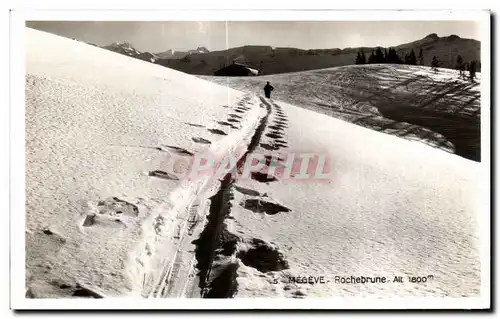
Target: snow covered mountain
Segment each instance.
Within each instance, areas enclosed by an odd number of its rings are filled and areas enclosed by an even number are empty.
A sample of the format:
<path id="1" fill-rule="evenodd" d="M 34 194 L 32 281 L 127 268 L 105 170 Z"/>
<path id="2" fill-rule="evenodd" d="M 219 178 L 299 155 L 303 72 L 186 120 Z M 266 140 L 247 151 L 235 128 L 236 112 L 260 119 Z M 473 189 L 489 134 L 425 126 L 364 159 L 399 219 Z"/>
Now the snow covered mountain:
<path id="1" fill-rule="evenodd" d="M 193 50 L 189 50 L 188 52 L 189 54 L 200 53 L 198 54 L 208 53 L 210 52 L 207 48 L 203 47 L 198 47 L 197 49 Z"/>
<path id="2" fill-rule="evenodd" d="M 264 74 L 272 74 L 296 72 L 350 65 L 354 64 L 358 52 L 362 50 L 369 56 L 374 47 L 337 48 L 325 49 L 313 49 L 307 50 L 295 48 L 252 45 L 245 46 L 216 51 L 201 55 L 194 54 L 190 57 L 190 61 L 158 61 L 158 63 L 190 74 L 205 75 L 213 75 L 215 71 L 221 68 L 221 63 L 226 63 L 234 60 L 240 56 L 245 56 L 245 63 L 259 69 L 263 70 Z M 461 55 L 464 61 L 480 60 L 481 43 L 477 40 L 463 38 L 453 35 L 440 37 L 436 34 L 431 34 L 423 38 L 412 42 L 394 46 L 401 59 L 412 50 L 418 55 L 422 48 L 423 64 L 431 67 L 432 56 L 438 57 L 440 67 L 455 69 L 457 56 Z"/>
<path id="3" fill-rule="evenodd" d="M 177 51 L 173 49 L 169 49 L 169 50 L 163 52 L 157 53 L 156 54 L 159 58 L 166 59 L 181 59 L 185 57 L 186 56 L 193 54 L 202 54 L 211 52 L 206 48 L 204 47 L 198 47 L 197 49 L 185 51 Z"/>
<path id="4" fill-rule="evenodd" d="M 397 297 L 405 296 L 474 297 L 487 293 L 489 283 L 480 279 L 486 264 L 480 253 L 481 242 L 489 240 L 489 228 L 480 223 L 479 216 L 489 214 L 479 209 L 481 164 L 434 148 L 366 128 L 278 100 L 267 100 L 254 93 L 236 90 L 161 66 L 120 55 L 87 44 L 26 28 L 26 268 L 26 296 L 31 298 L 174 297 L 285 297 L 290 298 L 358 296 Z M 215 166 L 222 176 L 207 169 L 202 175 L 184 174 L 193 162 L 209 167 L 203 156 L 218 159 L 232 158 L 239 172 L 261 155 L 260 170 L 231 176 L 222 164 Z M 291 154 L 304 158 L 309 154 L 326 157 L 327 178 L 313 178 L 296 167 Z M 366 285 L 352 278 L 384 278 L 391 282 Z M 291 169 L 289 176 L 270 169 Z M 393 282 L 396 275 L 404 278 L 404 283 Z M 136 303 L 127 301 L 127 307 L 134 308 Z"/>
<path id="5" fill-rule="evenodd" d="M 139 59 L 149 62 L 153 63 L 160 58 L 156 55 L 148 52 L 141 52 L 134 48 L 131 43 L 125 42 L 122 43 L 116 42 L 110 45 L 102 47 L 105 49 L 122 54 L 128 56 Z"/>
<path id="6" fill-rule="evenodd" d="M 187 55 L 187 52 L 178 51 L 171 49 L 168 50 L 163 52 L 157 53 L 156 54 L 159 58 L 164 59 L 180 59 Z"/>

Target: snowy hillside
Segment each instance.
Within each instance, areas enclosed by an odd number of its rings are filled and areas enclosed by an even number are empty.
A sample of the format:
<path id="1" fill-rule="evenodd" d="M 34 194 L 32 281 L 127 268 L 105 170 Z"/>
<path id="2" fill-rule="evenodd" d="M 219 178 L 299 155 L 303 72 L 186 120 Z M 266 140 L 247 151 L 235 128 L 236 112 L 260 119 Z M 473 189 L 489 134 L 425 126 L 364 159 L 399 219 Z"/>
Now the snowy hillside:
<path id="1" fill-rule="evenodd" d="M 152 269 L 165 254 L 168 258 L 173 251 L 159 252 L 166 241 L 171 242 L 171 232 L 186 219 L 182 214 L 193 202 L 193 195 L 211 182 L 203 180 L 197 184 L 181 184 L 174 172 L 168 170 L 167 159 L 171 156 L 183 158 L 210 147 L 215 153 L 220 148 L 230 148 L 246 139 L 259 117 L 260 108 L 256 105 L 239 125 L 223 126 L 216 122 L 226 122 L 229 107 L 244 99 L 244 95 L 183 73 L 43 32 L 27 29 L 26 123 L 27 163 L 27 235 L 27 284 L 32 295 L 45 297 L 92 294 L 77 287 L 83 286 L 107 296 L 142 293 L 144 277 L 151 276 L 151 282 L 159 279 L 162 269 Z M 254 97 L 243 103 L 253 105 Z"/>
<path id="2" fill-rule="evenodd" d="M 255 297 L 265 295 L 299 298 L 333 296 L 479 296 L 481 288 L 479 247 L 478 206 L 479 164 L 425 145 L 376 132 L 292 105 L 280 102 L 272 102 L 268 125 L 263 134 L 263 140 L 255 152 L 288 159 L 291 153 L 305 153 L 328 154 L 330 178 L 326 181 L 312 178 L 298 180 L 281 178 L 278 174 L 266 180 L 240 179 L 235 185 L 232 218 L 226 220 L 230 232 L 249 242 L 261 239 L 283 255 L 271 254 L 272 249 L 260 250 L 260 258 L 246 260 L 238 270 L 236 297 Z M 352 275 L 369 277 L 384 276 L 392 281 L 386 284 L 335 284 L 335 276 L 348 277 Z M 320 278 L 322 275 L 326 283 L 295 283 L 290 278 Z M 425 284 L 408 282 L 407 276 L 424 276 L 434 276 Z M 274 260 L 273 267 L 262 270 L 265 260 Z M 404 283 L 392 282 L 395 276 L 404 276 Z M 286 261 L 290 268 L 277 272 Z M 252 205 L 251 200 L 260 202 Z"/>
<path id="3" fill-rule="evenodd" d="M 417 140 L 449 152 L 474 160 L 480 161 L 480 84 L 481 74 L 477 72 L 477 77 L 474 83 L 459 77 L 458 70 L 440 69 L 436 75 L 429 67 L 381 64 L 383 65 L 357 65 L 302 72 L 255 77 L 200 77 L 244 91 L 261 94 L 266 81 L 270 81 L 275 88 L 272 96 L 277 99 L 348 121 L 352 123 L 411 140 Z"/>
<path id="4" fill-rule="evenodd" d="M 86 297 L 95 298 L 119 296 L 154 297 L 273 297 L 404 296 L 413 295 L 467 297 L 481 295 L 479 243 L 482 239 L 478 221 L 479 175 L 480 164 L 429 146 L 378 132 L 274 99 L 269 101 L 257 95 L 231 89 L 190 75 L 43 32 L 26 29 L 27 70 L 26 85 L 26 296 L 34 298 L 61 297 Z M 200 154 L 218 159 L 234 158 L 239 175 L 222 174 L 183 175 L 190 162 L 200 160 Z M 316 156 L 316 172 L 320 158 L 326 159 L 328 178 L 303 177 L 302 164 L 288 161 L 290 154 Z M 336 283 L 337 276 L 388 277 L 391 283 L 359 284 Z M 244 173 L 253 156 L 264 157 L 259 171 Z M 427 283 L 406 282 L 408 276 L 425 276 Z M 310 94 L 313 83 L 303 83 L 304 94 Z M 404 276 L 405 283 L 392 282 L 394 276 Z M 300 282 L 302 277 L 313 278 L 314 284 Z M 292 170 L 288 177 L 282 171 L 286 166 Z M 322 85 L 324 78 L 317 78 L 317 85 Z"/>

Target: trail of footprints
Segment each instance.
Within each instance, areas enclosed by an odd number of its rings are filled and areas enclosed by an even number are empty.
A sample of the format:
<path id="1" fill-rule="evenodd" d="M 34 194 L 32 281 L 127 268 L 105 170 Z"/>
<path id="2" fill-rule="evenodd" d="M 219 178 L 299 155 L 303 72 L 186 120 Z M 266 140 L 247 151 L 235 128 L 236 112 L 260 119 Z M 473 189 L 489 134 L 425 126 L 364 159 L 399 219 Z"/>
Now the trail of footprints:
<path id="1" fill-rule="evenodd" d="M 288 126 L 288 120 L 282 109 L 278 104 L 260 98 L 263 102 L 271 106 L 275 114 L 273 122 L 266 127 L 264 136 L 268 138 L 266 142 L 260 142 L 260 147 L 265 150 L 270 151 L 277 157 L 277 162 L 273 162 L 272 155 L 266 155 L 265 157 L 266 163 L 263 172 L 251 172 L 251 178 L 259 182 L 264 183 L 274 182 L 278 180 L 276 176 L 271 176 L 268 173 L 270 166 L 279 165 L 282 160 L 276 152 L 283 148 L 289 147 L 285 139 L 285 130 Z"/>
<path id="2" fill-rule="evenodd" d="M 127 219 L 134 219 L 140 216 L 139 205 L 150 208 L 144 199 L 140 198 L 133 203 L 120 197 L 111 197 L 95 202 L 81 222 L 81 227 L 86 228 L 99 226 L 108 227 L 127 227 Z M 266 272 L 288 268 L 287 262 L 283 258 L 282 254 L 274 247 L 258 239 L 252 239 L 252 248 L 244 252 L 239 252 L 238 256 L 244 264 L 252 266 L 262 272 Z M 270 199 L 264 194 L 239 186 L 235 186 L 236 190 L 248 197 L 240 205 L 253 212 L 272 215 L 282 212 L 289 212 L 289 209 Z M 77 282 L 70 284 L 56 280 L 49 283 L 55 288 L 65 292 L 68 296 L 84 298 L 104 298 L 102 294 L 93 288 Z M 220 121 L 216 124 L 234 129 L 240 129 L 239 124 L 243 114 L 251 108 L 244 105 L 250 101 L 250 95 L 238 102 L 238 107 L 234 109 L 234 113 L 228 115 L 227 121 Z M 275 139 L 273 147 L 284 147 L 285 142 L 281 142 L 277 139 L 282 138 L 282 131 L 286 126 L 286 118 L 277 105 L 273 104 L 277 110 L 278 117 L 274 125 L 268 127 L 273 130 L 268 133 L 268 137 Z M 164 145 L 154 148 L 160 151 L 168 151 L 183 156 L 194 156 L 193 152 L 177 146 Z M 40 232 L 60 245 L 66 244 L 66 239 L 56 231 L 49 227 Z M 169 180 L 178 180 L 176 175 L 159 170 L 148 172 L 151 177 Z M 202 137 L 192 137 L 193 142 L 208 145 L 212 142 Z M 37 298 L 36 289 L 29 288 L 26 292 L 26 298 Z M 251 177 L 264 182 L 275 181 L 257 173 Z M 222 135 L 228 135 L 222 129 L 213 128 L 208 130 L 211 134 Z M 163 222 L 159 215 L 155 223 L 155 231 L 159 232 Z M 184 123 L 189 126 L 204 128 L 202 124 Z M 197 219 L 189 220 L 191 225 L 189 231 L 197 223 Z M 266 158 L 266 164 L 270 166 L 270 157 Z M 223 107 L 229 108 L 224 104 Z"/>
<path id="3" fill-rule="evenodd" d="M 142 204 L 148 208 L 143 199 L 139 199 L 135 204 L 118 197 L 112 197 L 97 201 L 81 222 L 83 228 L 100 226 L 109 227 L 127 227 L 126 219 L 137 218 L 141 214 L 138 205 Z M 249 249 L 245 251 L 240 251 L 237 256 L 245 265 L 250 266 L 264 273 L 290 268 L 278 248 L 257 238 L 253 238 Z M 290 212 L 291 210 L 272 199 L 266 194 L 240 186 L 234 185 L 235 189 L 244 196 L 240 206 L 257 214 L 274 215 L 280 213 Z M 271 143 L 261 143 L 260 146 L 265 149 L 274 151 L 287 146 L 287 142 L 283 139 L 284 130 L 287 126 L 287 118 L 279 105 L 271 103 L 277 113 L 273 124 L 268 126 L 266 136 L 271 139 Z M 250 108 L 245 105 L 252 97 L 247 96 L 238 102 L 233 114 L 228 114 L 228 120 L 215 122 L 222 127 L 229 127 L 233 129 L 241 129 L 238 125 L 243 116 Z M 68 294 L 75 297 L 102 298 L 103 295 L 79 283 L 73 284 L 60 283 L 56 285 L 59 289 L 68 290 Z M 154 148 L 160 151 L 166 151 L 183 156 L 194 156 L 193 152 L 178 146 L 164 145 Z M 178 177 L 174 174 L 160 170 L 149 171 L 149 177 L 177 181 Z M 260 182 L 266 183 L 277 181 L 275 177 L 259 172 L 252 172 L 251 178 Z M 43 232 L 46 236 L 56 237 L 64 244 L 65 240 L 52 230 L 46 228 Z M 217 135 L 228 135 L 220 128 L 206 128 L 208 132 Z M 192 142 L 208 145 L 211 141 L 201 137 L 193 137 Z M 291 292 L 290 297 L 300 297 L 304 295 L 299 289 Z M 273 165 L 270 154 L 266 158 L 266 166 Z M 184 123 L 194 127 L 205 128 L 202 124 Z M 163 220 L 156 220 L 155 227 L 161 228 Z M 283 289 L 288 291 L 292 289 L 288 284 Z M 27 291 L 27 297 L 34 293 Z M 229 108 L 226 104 L 222 107 Z M 195 220 L 189 222 L 195 224 Z"/>
<path id="4" fill-rule="evenodd" d="M 217 128 L 207 128 L 203 125 L 191 123 L 184 123 L 187 125 L 206 129 L 209 133 L 216 135 L 228 135 L 224 130 L 224 128 L 228 127 L 232 129 L 241 129 L 240 123 L 242 116 L 233 113 L 229 113 L 226 121 L 219 121 L 215 122 L 221 127 Z M 179 179 L 174 173 L 162 171 L 163 170 L 156 170 L 149 172 L 149 176 L 156 178 L 173 181 L 178 181 Z M 193 156 L 194 153 L 181 147 L 165 145 L 156 149 L 162 150 L 162 151 L 166 150 L 182 156 Z M 251 96 L 246 96 L 236 104 L 237 106 L 234 111 L 243 115 L 245 113 L 251 108 L 245 105 L 250 102 Z M 206 145 L 209 145 L 213 142 L 203 137 L 192 137 L 191 139 L 194 143 Z M 221 106 L 225 108 L 230 108 L 226 104 Z"/>
<path id="5" fill-rule="evenodd" d="M 294 276 L 286 272 L 289 266 L 282 253 L 276 245 L 272 243 L 268 243 L 258 238 L 252 238 L 248 240 L 244 240 L 237 235 L 229 233 L 222 237 L 231 241 L 225 244 L 224 255 L 229 256 L 234 254 L 244 265 L 254 268 L 263 274 L 260 276 L 266 278 L 269 283 L 278 290 L 281 290 L 281 294 L 286 297 L 299 298 L 304 298 L 306 294 L 297 283 L 288 283 L 288 278 Z M 282 213 L 290 213 L 291 209 L 283 205 L 269 196 L 267 193 L 262 193 L 256 190 L 234 184 L 234 189 L 242 195 L 238 197 L 239 205 L 243 208 L 256 214 L 267 215 L 274 215 Z M 288 126 L 286 117 L 280 106 L 274 103 L 270 103 L 276 114 L 273 123 L 265 128 L 265 136 L 271 140 L 267 143 L 260 143 L 261 148 L 268 150 L 276 151 L 287 146 L 284 136 L 284 131 Z M 263 172 L 251 172 L 251 178 L 259 182 L 268 183 L 277 181 L 276 177 L 268 176 L 266 168 Z M 277 162 L 273 162 L 273 155 L 265 155 L 265 167 L 268 168 L 273 165 L 279 165 L 282 160 L 278 157 Z M 246 244 L 247 249 L 236 252 L 236 243 L 243 240 Z M 228 243 L 233 249 L 227 249 Z"/>
<path id="6" fill-rule="evenodd" d="M 80 225 L 85 229 L 96 227 L 117 228 L 126 228 L 128 220 L 137 218 L 140 214 L 139 205 L 149 208 L 149 204 L 143 199 L 139 199 L 133 203 L 129 200 L 117 197 L 110 197 L 94 202 L 89 202 L 89 207 L 87 212 L 81 220 Z M 193 152 L 178 146 L 166 145 L 162 145 L 158 147 L 148 147 L 160 151 L 164 151 L 182 156 L 194 156 Z M 57 232 L 49 227 L 40 231 L 46 238 L 56 242 L 59 246 L 66 244 L 66 239 Z M 148 173 L 149 177 L 173 181 L 177 181 L 180 179 L 173 173 L 160 170 L 153 170 Z M 223 127 L 226 126 L 235 129 L 239 129 L 237 125 L 243 117 L 236 114 L 229 114 L 226 122 L 216 122 Z M 246 113 L 250 108 L 244 105 L 249 102 L 251 96 L 247 96 L 239 102 L 235 111 L 239 113 Z M 211 144 L 210 140 L 200 137 L 193 137 L 192 141 L 199 144 Z M 218 135 L 228 135 L 221 129 L 215 128 L 207 129 L 210 133 Z M 79 295 L 83 296 L 87 293 L 79 286 L 74 286 L 75 296 Z M 155 230 L 159 232 L 163 222 L 160 217 L 155 223 Z M 194 127 L 204 128 L 205 126 L 198 124 L 184 123 Z M 88 293 L 88 297 L 96 297 L 95 294 Z M 222 106 L 228 108 L 227 104 Z M 153 198 L 149 200 L 155 201 Z"/>
<path id="7" fill-rule="evenodd" d="M 268 143 L 261 143 L 260 146 L 264 149 L 270 151 L 275 151 L 279 150 L 288 146 L 286 141 L 284 138 L 284 131 L 288 126 L 288 122 L 287 118 L 282 109 L 278 104 L 270 102 L 276 114 L 274 121 L 271 125 L 267 126 L 271 130 L 264 135 L 272 140 Z"/>
<path id="8" fill-rule="evenodd" d="M 137 205 L 123 199 L 116 197 L 111 197 L 94 203 L 94 207 L 86 215 L 81 223 L 84 228 L 99 226 L 112 227 L 127 227 L 126 219 L 131 218 L 135 218 L 139 216 L 139 209 Z M 167 145 L 162 145 L 159 147 L 154 147 L 154 149 L 189 157 L 194 155 L 193 152 L 179 146 Z M 161 170 L 153 170 L 148 173 L 149 177 L 172 181 L 177 181 L 180 179 L 172 172 L 168 172 Z M 240 129 L 235 125 L 240 123 L 242 116 L 230 113 L 226 122 L 221 121 L 216 122 L 223 127 L 227 126 L 233 129 Z M 251 109 L 246 104 L 250 101 L 251 97 L 247 96 L 238 102 L 234 112 L 243 113 Z M 217 135 L 227 135 L 227 133 L 221 129 L 217 128 L 206 128 L 209 133 Z M 211 141 L 201 137 L 193 137 L 192 141 L 199 144 L 210 145 Z M 202 124 L 184 123 L 194 127 L 205 128 Z M 56 236 L 48 229 L 45 232 L 46 235 Z M 162 223 L 160 219 L 154 224 L 160 227 Z M 227 104 L 222 106 L 228 108 Z"/>
<path id="9" fill-rule="evenodd" d="M 300 287 L 297 283 L 291 283 L 289 278 L 294 277 L 288 270 L 290 266 L 284 255 L 277 245 L 271 242 L 270 243 L 258 238 L 246 238 L 229 232 L 225 226 L 221 238 L 221 249 L 220 253 L 226 257 L 233 256 L 239 259 L 242 263 L 248 267 L 252 267 L 260 273 L 259 277 L 265 278 L 269 285 L 281 296 L 295 298 L 304 298 L 306 295 L 304 287 Z M 269 197 L 269 195 L 249 188 L 234 184 L 232 188 L 242 195 L 234 198 L 239 201 L 240 206 L 257 214 L 275 215 L 279 213 L 290 212 L 291 210 Z M 239 224 L 231 215 L 227 219 L 232 219 L 237 225 Z M 244 245 L 238 245 L 238 243 L 244 243 Z M 240 230 L 239 233 L 243 234 Z"/>
<path id="10" fill-rule="evenodd" d="M 291 298 L 305 298 L 307 295 L 306 291 L 307 287 L 300 286 L 299 284 L 290 282 L 290 278 L 295 276 L 288 270 L 290 266 L 284 255 L 277 245 L 273 243 L 269 243 L 259 238 L 244 239 L 238 235 L 230 233 L 226 230 L 227 234 L 222 237 L 226 239 L 223 243 L 225 247 L 223 254 L 227 256 L 235 255 L 245 265 L 253 268 L 261 273 L 260 277 L 265 278 L 269 285 L 281 296 Z M 291 212 L 291 210 L 273 199 L 266 193 L 262 193 L 256 190 L 237 185 L 233 185 L 234 189 L 242 195 L 238 205 L 257 214 L 272 215 Z M 237 250 L 238 242 L 245 242 L 244 249 Z M 237 225 L 240 223 L 234 221 Z"/>
<path id="11" fill-rule="evenodd" d="M 234 189 L 245 196 L 239 205 L 257 214 L 273 215 L 284 212 L 290 212 L 291 210 L 272 199 L 265 193 L 261 193 L 255 190 L 236 185 L 235 184 Z M 260 143 L 260 146 L 266 149 L 266 146 L 270 146 L 274 150 L 278 150 L 283 147 L 285 147 L 286 141 L 279 140 L 284 137 L 284 130 L 287 126 L 287 119 L 281 107 L 275 103 L 271 103 L 272 106 L 277 114 L 273 124 L 266 127 L 266 130 L 271 129 L 264 135 L 271 139 L 271 144 Z M 264 183 L 274 182 L 278 180 L 275 176 L 270 176 L 267 172 L 269 167 L 273 165 L 279 165 L 281 159 L 277 159 L 278 162 L 273 162 L 273 158 L 272 155 L 265 155 L 265 167 L 264 172 L 257 171 L 250 174 L 251 178 L 259 182 Z M 269 103 L 267 100 L 265 103 Z"/>

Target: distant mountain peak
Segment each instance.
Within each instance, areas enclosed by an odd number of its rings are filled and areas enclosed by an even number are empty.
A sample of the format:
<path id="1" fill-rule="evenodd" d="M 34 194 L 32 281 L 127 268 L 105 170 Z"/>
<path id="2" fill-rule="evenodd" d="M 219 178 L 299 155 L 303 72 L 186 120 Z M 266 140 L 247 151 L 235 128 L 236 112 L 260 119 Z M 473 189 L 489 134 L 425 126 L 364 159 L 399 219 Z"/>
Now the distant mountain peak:
<path id="1" fill-rule="evenodd" d="M 155 54 L 157 55 L 161 58 L 172 59 L 180 59 L 188 55 L 195 54 L 203 53 L 207 53 L 211 52 L 205 47 L 201 46 L 196 49 L 195 49 L 187 51 L 177 51 L 173 49 L 170 49 L 166 51 Z"/>
<path id="2" fill-rule="evenodd" d="M 202 46 L 203 47 L 199 47 L 195 50 L 201 53 L 208 53 L 210 52 L 207 48 Z"/>
<path id="3" fill-rule="evenodd" d="M 446 38 L 449 40 L 456 40 L 461 39 L 460 37 L 454 34 L 451 35 Z"/>
<path id="4" fill-rule="evenodd" d="M 142 52 L 134 48 L 130 42 L 115 42 L 109 45 L 101 47 L 103 48 L 117 53 L 131 57 L 140 59 L 148 62 L 155 63 L 159 57 L 153 53 L 147 52 Z"/>
<path id="5" fill-rule="evenodd" d="M 428 35 L 423 39 L 439 39 L 439 37 L 436 33 L 433 33 Z"/>
<path id="6" fill-rule="evenodd" d="M 194 50 L 190 50 L 189 49 L 188 54 L 199 53 L 209 53 L 210 51 L 204 47 L 198 47 L 198 48 Z"/>
<path id="7" fill-rule="evenodd" d="M 133 45 L 129 42 L 125 41 L 124 42 L 116 41 L 118 42 L 114 42 L 109 46 L 115 46 L 131 48 L 132 46 Z"/>

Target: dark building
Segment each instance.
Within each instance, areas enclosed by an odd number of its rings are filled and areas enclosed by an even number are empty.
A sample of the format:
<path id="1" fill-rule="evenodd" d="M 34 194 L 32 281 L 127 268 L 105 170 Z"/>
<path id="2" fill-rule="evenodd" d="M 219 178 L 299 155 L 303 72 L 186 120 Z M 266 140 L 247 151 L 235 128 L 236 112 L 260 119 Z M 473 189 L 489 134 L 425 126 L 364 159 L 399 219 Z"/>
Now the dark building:
<path id="1" fill-rule="evenodd" d="M 259 74 L 259 71 L 242 64 L 237 63 L 233 63 L 220 69 L 213 74 L 216 76 L 255 76 Z"/>

